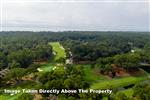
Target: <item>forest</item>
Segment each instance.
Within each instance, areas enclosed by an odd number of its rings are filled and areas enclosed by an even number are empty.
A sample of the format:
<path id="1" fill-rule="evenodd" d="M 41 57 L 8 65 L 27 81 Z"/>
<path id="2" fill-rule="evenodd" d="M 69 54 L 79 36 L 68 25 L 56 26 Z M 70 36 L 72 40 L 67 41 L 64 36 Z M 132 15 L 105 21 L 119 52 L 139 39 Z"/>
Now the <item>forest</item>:
<path id="1" fill-rule="evenodd" d="M 53 32 L 47 32 L 17 31 L 10 31 L 6 32 L 0 32 L 0 97 L 3 100 L 150 100 L 150 32 L 117 32 L 82 31 L 75 31 Z M 4 93 L 4 89 L 25 89 L 66 89 L 70 90 L 85 89 L 110 89 L 114 92 L 112 94 L 80 93 L 72 94 L 74 93 L 58 94 L 48 94 L 50 93 L 43 94 L 35 93 L 31 94 L 27 93 L 9 94 Z"/>

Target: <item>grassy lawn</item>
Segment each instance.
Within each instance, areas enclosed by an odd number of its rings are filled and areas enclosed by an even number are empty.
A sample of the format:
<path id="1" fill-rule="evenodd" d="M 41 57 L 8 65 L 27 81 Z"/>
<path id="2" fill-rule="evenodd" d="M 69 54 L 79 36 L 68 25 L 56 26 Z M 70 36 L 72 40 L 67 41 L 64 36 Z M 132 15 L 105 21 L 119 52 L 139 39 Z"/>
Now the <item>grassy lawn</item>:
<path id="1" fill-rule="evenodd" d="M 49 63 L 44 65 L 39 69 L 43 70 L 43 72 L 49 72 L 53 70 L 57 70 L 55 69 L 60 70 L 64 70 L 64 67 L 62 66 L 57 66 L 54 64 Z"/>
<path id="2" fill-rule="evenodd" d="M 67 57 L 66 56 L 65 50 L 64 50 L 59 42 L 50 42 L 49 44 L 53 47 L 53 51 L 56 53 L 55 60 L 57 60 L 62 57 L 63 58 Z"/>
<path id="3" fill-rule="evenodd" d="M 89 82 L 91 82 L 100 80 L 104 80 L 107 79 L 103 76 L 98 75 L 95 73 L 94 72 L 94 71 L 91 67 L 90 65 L 84 65 L 84 72 L 85 74 L 84 79 Z"/>
<path id="4" fill-rule="evenodd" d="M 142 81 L 148 79 L 147 76 L 143 76 L 137 77 L 130 76 L 128 77 L 116 78 L 114 79 L 101 82 L 99 82 L 92 84 L 90 88 L 95 89 L 102 89 L 113 88 L 122 87 L 137 83 L 137 82 Z"/>
<path id="5" fill-rule="evenodd" d="M 53 64 L 49 63 L 42 65 L 40 69 L 45 72 L 48 72 L 53 70 L 54 66 Z"/>
<path id="6" fill-rule="evenodd" d="M 54 59 L 55 61 L 62 57 L 65 58 L 66 57 L 66 53 L 64 49 L 62 48 L 60 43 L 58 42 L 52 42 L 48 43 L 53 47 L 53 50 L 56 54 Z M 57 67 L 55 62 L 52 62 L 45 64 L 40 67 L 39 69 L 43 71 L 41 72 L 49 72 L 53 70 Z"/>
<path id="7" fill-rule="evenodd" d="M 17 94 L 13 95 L 12 96 L 10 95 L 0 95 L 0 100 L 17 100 L 18 98 L 21 94 Z"/>

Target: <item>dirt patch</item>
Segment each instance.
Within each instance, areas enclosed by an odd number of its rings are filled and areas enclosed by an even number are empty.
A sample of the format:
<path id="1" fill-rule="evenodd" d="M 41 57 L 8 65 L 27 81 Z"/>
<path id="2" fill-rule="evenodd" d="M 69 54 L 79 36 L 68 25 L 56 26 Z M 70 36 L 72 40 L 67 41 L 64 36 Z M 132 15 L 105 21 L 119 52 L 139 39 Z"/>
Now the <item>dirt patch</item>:
<path id="1" fill-rule="evenodd" d="M 125 71 L 121 70 L 117 72 L 116 71 L 116 76 L 120 77 L 123 76 L 130 76 L 130 74 Z"/>
<path id="2" fill-rule="evenodd" d="M 39 60 L 32 62 L 35 64 L 42 64 L 40 65 L 44 64 L 47 64 L 49 62 L 46 60 Z"/>
<path id="3" fill-rule="evenodd" d="M 139 76 L 144 75 L 144 71 L 140 69 L 139 70 L 130 72 L 128 73 L 132 76 Z"/>
<path id="4" fill-rule="evenodd" d="M 42 98 L 41 94 L 35 94 L 34 100 L 42 100 Z"/>
<path id="5" fill-rule="evenodd" d="M 11 80 L 7 81 L 7 84 L 15 85 L 17 82 L 16 80 Z"/>
<path id="6" fill-rule="evenodd" d="M 96 73 L 94 74 L 101 75 L 102 75 L 108 78 L 109 79 L 116 78 L 114 77 L 119 77 L 132 76 L 139 76 L 144 75 L 144 71 L 139 69 L 131 70 L 133 71 L 128 71 L 115 65 L 115 64 L 110 65 L 112 66 L 113 71 L 108 73 L 109 74 L 104 73 L 104 74 L 99 71 L 101 70 L 98 70 L 98 69 L 94 71 Z"/>
<path id="7" fill-rule="evenodd" d="M 101 73 L 100 72 L 98 69 L 94 69 L 93 73 L 99 76 L 103 76 L 108 79 L 112 79 L 113 78 L 108 75 L 105 75 Z"/>
<path id="8" fill-rule="evenodd" d="M 32 77 L 24 76 L 26 77 L 22 77 L 22 80 L 26 81 L 27 80 L 33 80 L 33 78 Z"/>
<path id="9" fill-rule="evenodd" d="M 110 65 L 112 66 L 113 70 L 114 70 L 117 77 L 128 76 L 140 76 L 144 74 L 144 72 L 142 70 L 138 69 L 136 69 L 131 71 L 127 71 L 124 69 L 119 67 L 115 64 Z"/>

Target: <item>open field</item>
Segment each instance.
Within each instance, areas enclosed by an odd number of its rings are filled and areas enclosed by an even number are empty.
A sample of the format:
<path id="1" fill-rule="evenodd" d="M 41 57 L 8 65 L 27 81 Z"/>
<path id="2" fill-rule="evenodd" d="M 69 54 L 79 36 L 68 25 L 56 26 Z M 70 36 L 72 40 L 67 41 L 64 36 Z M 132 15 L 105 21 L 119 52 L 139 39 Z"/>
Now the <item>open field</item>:
<path id="1" fill-rule="evenodd" d="M 99 89 L 114 88 L 122 87 L 137 83 L 141 81 L 143 81 L 149 78 L 146 77 L 148 76 L 144 76 L 136 77 L 130 76 L 128 77 L 116 78 L 111 80 L 107 80 L 102 82 L 99 82 L 92 84 L 90 88 L 95 89 Z"/>
<path id="2" fill-rule="evenodd" d="M 103 76 L 97 75 L 98 74 L 94 73 L 94 71 L 91 67 L 90 65 L 84 65 L 84 70 L 85 76 L 84 77 L 86 81 L 91 82 L 96 81 L 103 80 L 107 79 Z"/>
<path id="3" fill-rule="evenodd" d="M 67 57 L 66 56 L 66 52 L 65 51 L 59 42 L 51 42 L 49 43 L 53 48 L 53 50 L 56 54 L 54 59 L 55 61 L 62 57 L 63 58 Z M 57 65 L 56 67 L 56 63 L 52 62 L 48 62 L 50 63 L 44 64 L 39 68 L 39 69 L 44 72 L 48 72 L 53 70 L 56 69 Z"/>
<path id="4" fill-rule="evenodd" d="M 55 60 L 57 60 L 62 57 L 63 58 L 67 57 L 66 56 L 65 50 L 63 48 L 59 42 L 50 42 L 49 44 L 53 47 L 53 51 L 56 53 L 55 58 Z"/>

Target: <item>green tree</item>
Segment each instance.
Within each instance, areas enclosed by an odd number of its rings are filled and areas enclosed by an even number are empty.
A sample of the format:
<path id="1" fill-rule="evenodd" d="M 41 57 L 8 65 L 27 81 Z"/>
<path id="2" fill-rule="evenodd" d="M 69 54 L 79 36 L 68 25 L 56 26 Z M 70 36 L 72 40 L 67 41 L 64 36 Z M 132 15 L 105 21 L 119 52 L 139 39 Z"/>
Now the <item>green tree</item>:
<path id="1" fill-rule="evenodd" d="M 110 99 L 113 100 L 130 100 L 125 94 L 121 92 L 117 92 L 117 93 L 110 96 Z"/>
<path id="2" fill-rule="evenodd" d="M 127 69 L 125 70 L 130 70 L 137 69 L 140 65 L 140 56 L 137 54 L 136 53 L 132 54 L 128 53 L 129 54 L 116 55 L 114 58 L 114 63 L 118 65 L 118 66 Z"/>
<path id="3" fill-rule="evenodd" d="M 150 84 L 142 83 L 135 85 L 133 89 L 134 93 L 133 95 L 139 100 L 150 100 Z"/>
<path id="4" fill-rule="evenodd" d="M 20 77 L 21 79 L 25 74 L 26 76 L 26 69 L 20 68 L 14 68 L 12 69 L 6 74 L 4 78 L 7 80 L 9 80 L 13 79 L 17 81 L 20 81 Z"/>
<path id="5" fill-rule="evenodd" d="M 65 58 L 62 57 L 57 60 L 55 61 L 58 63 L 60 63 L 65 64 L 65 60 L 66 62 Z"/>
<path id="6" fill-rule="evenodd" d="M 3 68 L 5 68 L 7 65 L 7 58 L 3 52 L 0 52 L 0 69 Z"/>

